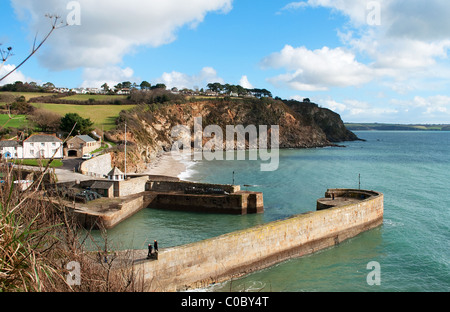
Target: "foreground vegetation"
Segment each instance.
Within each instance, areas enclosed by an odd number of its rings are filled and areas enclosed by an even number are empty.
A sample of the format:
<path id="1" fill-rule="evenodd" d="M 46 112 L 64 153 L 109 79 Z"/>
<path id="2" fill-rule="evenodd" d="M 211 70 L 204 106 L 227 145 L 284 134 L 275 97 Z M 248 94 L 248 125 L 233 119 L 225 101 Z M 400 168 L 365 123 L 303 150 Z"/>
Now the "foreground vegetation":
<path id="1" fill-rule="evenodd" d="M 14 171 L 6 166 L 0 166 L 0 234 L 0 292 L 111 292 L 142 291 L 143 285 L 136 284 L 136 276 L 131 267 L 131 263 L 125 261 L 117 265 L 119 259 L 115 253 L 110 250 L 106 238 L 104 246 L 98 246 L 94 251 L 86 249 L 85 244 L 90 238 L 89 232 L 83 231 L 71 216 L 70 212 L 62 202 L 61 198 L 54 198 L 51 202 L 47 196 L 45 184 L 48 168 L 43 168 L 43 172 L 36 177 L 32 186 L 25 191 L 21 191 L 14 182 L 20 175 L 20 169 Z M 73 268 L 79 266 L 79 274 L 71 276 Z"/>

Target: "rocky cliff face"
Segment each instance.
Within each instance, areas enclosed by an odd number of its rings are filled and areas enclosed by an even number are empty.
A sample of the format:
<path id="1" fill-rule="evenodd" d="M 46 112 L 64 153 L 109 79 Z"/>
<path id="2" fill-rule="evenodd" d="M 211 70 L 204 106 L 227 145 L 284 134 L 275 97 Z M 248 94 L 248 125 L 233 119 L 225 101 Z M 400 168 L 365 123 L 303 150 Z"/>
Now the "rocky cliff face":
<path id="1" fill-rule="evenodd" d="M 354 141 L 360 139 L 355 134 L 346 128 L 339 114 L 325 108 L 321 108 L 316 104 L 307 102 L 289 101 L 284 101 L 287 105 L 301 116 L 309 121 L 311 124 L 315 124 L 325 133 L 327 140 L 334 143 L 346 141 Z"/>
<path id="2" fill-rule="evenodd" d="M 171 133 L 175 126 L 184 125 L 189 129 L 191 134 L 189 138 L 193 146 L 194 124 L 194 118 L 201 117 L 203 129 L 209 125 L 218 125 L 222 130 L 225 138 L 226 126 L 249 125 L 255 125 L 257 129 L 261 125 L 267 125 L 269 130 L 268 136 L 270 141 L 270 131 L 272 125 L 280 125 L 279 148 L 306 148 L 330 146 L 337 142 L 357 140 L 356 135 L 346 129 L 339 115 L 327 109 L 319 108 L 316 104 L 291 101 L 283 101 L 268 99 L 215 99 L 200 101 L 193 101 L 181 104 L 139 105 L 136 109 L 121 113 L 118 129 L 107 134 L 105 138 L 119 143 L 113 158 L 114 165 L 123 168 L 124 148 L 119 144 L 124 142 L 124 124 L 127 123 L 127 167 L 130 172 L 141 172 L 160 152 L 172 150 L 173 142 L 181 138 L 172 138 Z M 208 142 L 211 138 L 204 138 L 203 143 Z M 248 137 L 245 143 L 248 147 Z"/>

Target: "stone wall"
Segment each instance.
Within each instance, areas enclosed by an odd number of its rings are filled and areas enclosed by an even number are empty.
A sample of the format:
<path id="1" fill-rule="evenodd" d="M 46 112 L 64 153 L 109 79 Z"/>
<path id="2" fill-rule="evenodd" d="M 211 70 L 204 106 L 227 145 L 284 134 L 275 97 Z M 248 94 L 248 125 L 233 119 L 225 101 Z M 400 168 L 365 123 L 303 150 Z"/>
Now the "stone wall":
<path id="1" fill-rule="evenodd" d="M 158 191 L 162 192 L 175 191 L 184 191 L 188 188 L 209 189 L 221 189 L 231 194 L 240 191 L 240 185 L 222 185 L 216 184 L 198 183 L 182 181 L 178 182 L 170 181 L 153 181 L 148 183 L 147 191 Z"/>
<path id="2" fill-rule="evenodd" d="M 244 192 L 238 192 L 227 195 L 204 195 L 161 193 L 154 200 L 149 207 L 157 209 L 165 209 L 198 212 L 217 213 L 235 214 L 260 213 L 264 210 L 262 193 Z"/>
<path id="3" fill-rule="evenodd" d="M 139 193 L 145 192 L 146 190 L 146 185 L 148 181 L 148 176 L 144 176 L 140 177 L 135 177 L 122 181 L 115 181 L 114 184 L 114 196 L 117 197 L 123 197 Z"/>
<path id="4" fill-rule="evenodd" d="M 112 168 L 112 163 L 111 154 L 107 153 L 109 154 L 102 155 L 83 162 L 80 168 L 80 172 L 84 175 L 96 177 L 102 177 L 102 178 L 110 172 Z"/>
<path id="5" fill-rule="evenodd" d="M 294 216 L 285 220 L 277 221 L 198 242 L 178 247 L 162 249 L 159 253 L 159 261 L 137 261 L 135 267 L 148 285 L 148 291 L 175 291 L 206 286 L 212 283 L 220 282 L 265 268 L 290 258 L 302 256 L 337 244 L 362 232 L 381 225 L 383 220 L 383 194 L 378 194 L 354 204 Z"/>

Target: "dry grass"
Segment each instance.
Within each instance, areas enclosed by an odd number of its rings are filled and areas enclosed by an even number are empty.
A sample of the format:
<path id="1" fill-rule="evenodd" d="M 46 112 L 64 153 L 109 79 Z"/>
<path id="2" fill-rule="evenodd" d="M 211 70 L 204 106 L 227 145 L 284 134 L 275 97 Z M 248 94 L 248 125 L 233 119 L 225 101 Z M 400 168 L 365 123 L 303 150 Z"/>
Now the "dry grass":
<path id="1" fill-rule="evenodd" d="M 36 179 L 34 184 L 27 191 L 21 191 L 14 182 L 18 179 L 20 171 L 14 171 L 10 168 L 4 166 L 0 168 L 1 178 L 4 182 L 0 184 L 0 292 L 113 292 L 140 291 L 144 290 L 144 285 L 136 283 L 136 274 L 133 269 L 131 258 L 123 254 L 119 257 L 115 252 L 109 249 L 107 237 L 105 237 L 103 246 L 98 246 L 97 251 L 86 250 L 85 242 L 90 239 L 89 231 L 82 231 L 64 205 L 46 200 L 45 193 L 43 189 L 43 176 Z M 78 263 L 80 270 L 80 285 L 72 285 L 70 277 L 68 263 Z"/>

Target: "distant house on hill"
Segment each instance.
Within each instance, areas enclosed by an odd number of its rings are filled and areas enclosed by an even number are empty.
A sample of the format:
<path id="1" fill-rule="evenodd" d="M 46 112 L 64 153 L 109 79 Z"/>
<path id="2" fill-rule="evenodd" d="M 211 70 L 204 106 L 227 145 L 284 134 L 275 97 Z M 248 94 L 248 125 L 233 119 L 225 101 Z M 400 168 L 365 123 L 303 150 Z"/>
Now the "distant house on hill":
<path id="1" fill-rule="evenodd" d="M 39 159 L 37 158 L 49 159 L 53 157 L 53 156 L 57 159 L 63 159 L 63 149 L 62 147 L 63 141 L 53 135 L 39 134 L 37 135 L 33 135 L 23 142 L 23 158 L 28 159 Z"/>
<path id="2" fill-rule="evenodd" d="M 23 158 L 23 148 L 22 144 L 17 141 L 10 140 L 6 140 L 4 141 L 0 141 L 0 153 L 1 157 L 5 159 L 6 158 L 19 159 Z"/>
<path id="3" fill-rule="evenodd" d="M 218 92 L 213 91 L 209 89 L 207 91 L 206 89 L 205 95 L 210 96 L 217 96 L 219 95 Z"/>
<path id="4" fill-rule="evenodd" d="M 87 135 L 79 135 L 74 137 L 67 141 L 67 145 L 63 152 L 66 157 L 81 157 L 85 154 L 91 153 L 91 152 L 100 148 L 101 144 L 100 142 L 94 139 Z"/>
<path id="5" fill-rule="evenodd" d="M 129 95 L 131 92 L 132 91 L 128 88 L 124 88 L 118 91 L 117 92 L 118 95 Z"/>

